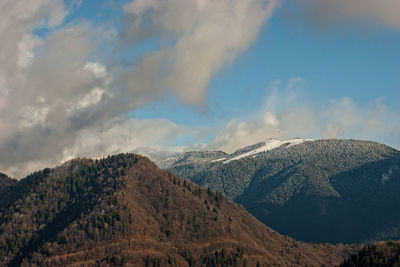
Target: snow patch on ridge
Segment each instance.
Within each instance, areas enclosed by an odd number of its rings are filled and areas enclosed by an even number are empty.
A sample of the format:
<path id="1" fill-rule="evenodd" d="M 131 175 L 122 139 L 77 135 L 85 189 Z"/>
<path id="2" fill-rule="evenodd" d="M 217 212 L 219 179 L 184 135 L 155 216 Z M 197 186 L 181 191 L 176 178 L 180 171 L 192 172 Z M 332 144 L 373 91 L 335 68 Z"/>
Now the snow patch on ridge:
<path id="1" fill-rule="evenodd" d="M 283 147 L 287 148 L 291 146 L 297 145 L 307 141 L 314 141 L 311 139 L 299 139 L 299 138 L 282 141 L 277 139 L 273 139 L 271 138 L 265 142 L 265 145 L 256 149 L 236 156 L 228 159 L 222 162 L 224 164 L 247 157 L 253 156 L 254 157 L 258 154 L 260 153 L 267 152 L 282 146 Z M 214 162 L 223 160 L 224 158 L 220 159 L 219 159 L 212 161 Z"/>
<path id="2" fill-rule="evenodd" d="M 222 157 L 224 158 L 221 158 L 210 161 L 211 163 L 216 162 L 222 161 L 226 159 L 226 157 Z"/>

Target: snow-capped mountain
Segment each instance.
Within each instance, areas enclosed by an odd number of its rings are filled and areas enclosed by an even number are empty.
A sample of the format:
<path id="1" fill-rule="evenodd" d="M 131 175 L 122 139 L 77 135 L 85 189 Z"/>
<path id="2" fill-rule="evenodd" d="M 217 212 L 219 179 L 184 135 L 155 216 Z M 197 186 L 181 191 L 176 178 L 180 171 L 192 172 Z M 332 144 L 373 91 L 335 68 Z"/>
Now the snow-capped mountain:
<path id="1" fill-rule="evenodd" d="M 240 149 L 231 154 L 220 152 L 196 152 L 186 153 L 167 168 L 172 172 L 201 185 L 222 193 L 241 204 L 261 221 L 283 233 L 305 241 L 322 242 L 360 242 L 390 238 L 400 239 L 400 194 L 400 152 L 385 145 L 369 141 L 332 139 L 324 140 L 294 139 L 282 141 L 274 138 L 260 143 Z"/>
<path id="2" fill-rule="evenodd" d="M 268 140 L 236 150 L 236 151 L 230 154 L 220 151 L 195 151 L 183 153 L 176 156 L 165 159 L 156 163 L 162 168 L 168 168 L 173 165 L 178 165 L 182 163 L 186 163 L 191 162 L 196 165 L 208 163 L 220 163 L 225 164 L 241 159 L 248 157 L 258 157 L 261 153 L 265 153 L 279 148 L 283 149 L 309 141 L 310 143 L 314 139 L 304 139 L 298 138 L 287 140 L 280 140 L 273 138 L 269 138 Z"/>
<path id="3" fill-rule="evenodd" d="M 241 159 L 247 157 L 256 156 L 261 153 L 267 152 L 273 150 L 277 148 L 287 148 L 296 145 L 300 144 L 307 141 L 314 141 L 311 139 L 301 139 L 299 138 L 282 141 L 277 139 L 271 138 L 270 139 L 264 142 L 263 141 L 263 145 L 253 150 L 236 155 L 232 157 L 227 158 L 223 158 L 215 160 L 213 161 L 219 161 L 224 160 L 223 163 L 226 164 L 232 161 Z"/>

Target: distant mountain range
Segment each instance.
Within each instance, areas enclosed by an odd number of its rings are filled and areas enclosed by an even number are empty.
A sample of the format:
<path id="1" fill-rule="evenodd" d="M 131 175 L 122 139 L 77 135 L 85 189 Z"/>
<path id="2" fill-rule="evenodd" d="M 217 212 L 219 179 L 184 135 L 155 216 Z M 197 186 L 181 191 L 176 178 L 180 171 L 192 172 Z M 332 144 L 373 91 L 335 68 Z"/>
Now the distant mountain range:
<path id="1" fill-rule="evenodd" d="M 262 222 L 279 232 L 304 241 L 345 243 L 366 242 L 391 238 L 400 239 L 400 151 L 376 142 L 352 140 L 314 140 L 297 139 L 282 141 L 271 139 L 252 146 L 247 147 L 230 154 L 218 151 L 204 152 L 189 152 L 158 162 L 159 166 L 201 185 L 222 193 L 242 205 Z"/>
<path id="2" fill-rule="evenodd" d="M 38 171 L 19 181 L 12 180 L 4 175 L 0 176 L 0 186 L 2 193 L 0 200 L 0 266 L 138 266 L 246 266 L 264 266 L 268 265 L 285 266 L 319 266 L 323 264 L 330 266 L 337 265 L 350 253 L 354 252 L 354 248 L 343 245 L 320 245 L 304 243 L 279 234 L 258 221 L 242 207 L 218 193 L 182 179 L 167 171 L 161 170 L 147 158 L 131 154 L 123 154 L 98 160 L 84 159 L 72 160 L 57 168 Z M 231 161 L 227 166 L 243 161 Z M 392 184 L 390 178 L 385 184 Z"/>

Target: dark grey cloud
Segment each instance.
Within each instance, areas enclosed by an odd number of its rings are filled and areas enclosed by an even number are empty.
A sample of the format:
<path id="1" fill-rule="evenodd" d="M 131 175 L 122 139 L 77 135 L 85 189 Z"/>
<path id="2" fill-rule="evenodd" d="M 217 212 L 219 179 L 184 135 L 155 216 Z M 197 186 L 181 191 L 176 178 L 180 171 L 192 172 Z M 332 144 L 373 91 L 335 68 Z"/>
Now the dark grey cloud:
<path id="1" fill-rule="evenodd" d="M 400 29 L 400 16 L 398 15 L 400 8 L 400 1 L 396 0 L 319 0 L 294 0 L 296 1 L 285 0 L 285 2 L 289 16 L 309 22 L 314 26 L 321 29 L 332 27 L 338 24 L 355 23 L 367 28 L 373 28 L 380 25 L 387 27 L 391 27 L 396 29 Z"/>

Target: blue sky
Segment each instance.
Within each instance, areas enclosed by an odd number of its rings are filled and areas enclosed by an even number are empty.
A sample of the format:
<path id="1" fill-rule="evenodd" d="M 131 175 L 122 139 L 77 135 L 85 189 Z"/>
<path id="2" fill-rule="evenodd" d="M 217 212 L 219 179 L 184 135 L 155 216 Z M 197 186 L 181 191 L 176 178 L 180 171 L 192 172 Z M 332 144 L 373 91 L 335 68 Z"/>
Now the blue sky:
<path id="1" fill-rule="evenodd" d="M 158 159 L 172 154 L 194 149 L 223 150 L 228 152 L 273 137 L 283 139 L 296 137 L 313 138 L 349 138 L 373 140 L 400 148 L 400 19 L 396 11 L 400 9 L 399 0 L 309 0 L 219 0 L 215 1 L 157 0 L 32 0 L 21 6 L 12 0 L 5 0 L 7 5 L 0 12 L 0 34 L 3 41 L 0 45 L 0 110 L 0 170 L 18 177 L 40 168 L 54 165 L 77 156 L 99 157 L 120 152 L 136 152 Z"/>
<path id="2" fill-rule="evenodd" d="M 224 116 L 235 116 L 241 113 L 251 113 L 254 108 L 263 104 L 259 100 L 267 94 L 269 82 L 276 80 L 288 80 L 293 77 L 301 77 L 307 81 L 307 85 L 303 89 L 307 99 L 311 102 L 325 101 L 346 96 L 356 99 L 358 103 L 365 105 L 378 98 L 383 97 L 386 103 L 398 109 L 397 101 L 400 97 L 400 30 L 390 27 L 378 26 L 372 29 L 366 29 L 360 25 L 344 24 L 322 31 L 294 21 L 290 21 L 285 14 L 285 6 L 281 6 L 270 20 L 261 27 L 259 39 L 232 63 L 226 66 L 213 78 L 210 88 L 208 108 L 218 112 L 219 104 L 212 100 L 219 99 L 223 100 Z M 130 2 L 129 0 L 104 0 L 98 1 L 88 0 L 82 2 L 66 19 L 66 23 L 81 19 L 88 20 L 98 25 L 111 24 L 120 29 L 123 24 L 123 5 Z M 155 118 L 163 114 L 172 119 L 180 112 L 182 107 L 174 107 L 161 101 L 133 113 L 141 117 Z M 192 113 L 176 117 L 177 122 L 197 125 L 201 122 L 211 122 L 214 118 L 188 106 L 184 113 Z M 158 47 L 157 40 L 152 40 L 138 47 L 134 47 L 127 52 L 125 56 L 137 58 L 147 51 L 151 51 Z M 193 120 L 191 116 L 195 116 L 197 120 Z M 239 113 L 235 114 L 236 109 Z"/>
<path id="3" fill-rule="evenodd" d="M 195 108 L 177 105 L 171 100 L 162 103 L 158 102 L 132 112 L 132 114 L 140 118 L 152 118 L 165 117 L 176 122 L 195 126 L 211 124 L 215 126 L 224 125 L 233 118 L 247 119 L 255 114 L 262 106 L 270 93 L 269 83 L 277 80 L 287 81 L 294 77 L 302 79 L 300 103 L 293 104 L 320 105 L 326 105 L 331 100 L 349 97 L 362 107 L 367 107 L 378 100 L 386 104 L 393 112 L 400 113 L 399 101 L 400 97 L 400 34 L 399 29 L 379 25 L 368 30 L 363 25 L 341 24 L 325 30 L 316 29 L 306 23 L 293 22 L 285 16 L 285 6 L 282 6 L 266 24 L 261 29 L 259 39 L 232 63 L 224 67 L 211 81 L 207 104 L 208 110 L 204 113 L 199 111 Z M 388 143 L 398 147 L 398 142 Z M 346 138 L 359 138 L 355 135 Z"/>

